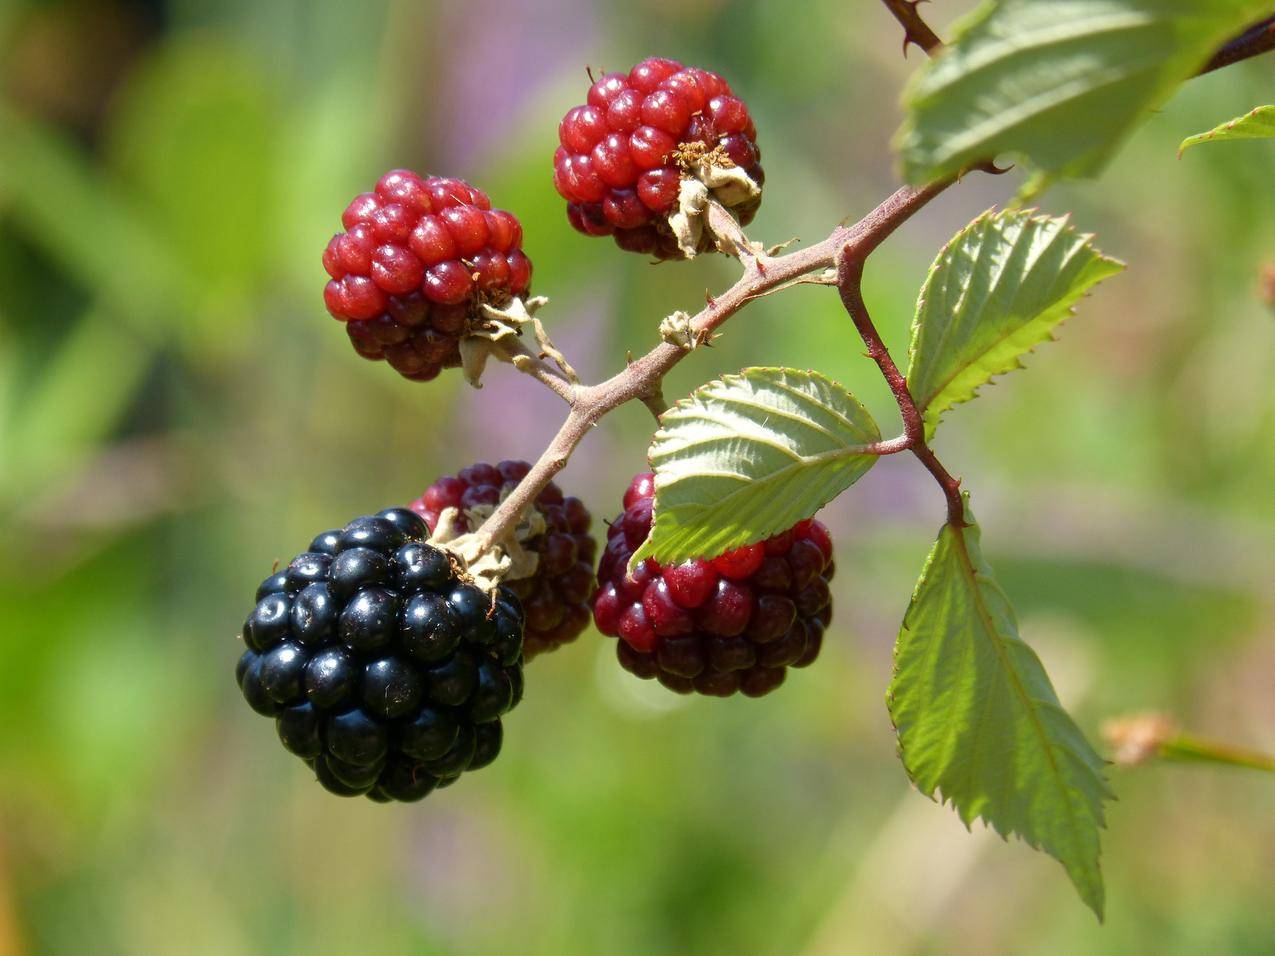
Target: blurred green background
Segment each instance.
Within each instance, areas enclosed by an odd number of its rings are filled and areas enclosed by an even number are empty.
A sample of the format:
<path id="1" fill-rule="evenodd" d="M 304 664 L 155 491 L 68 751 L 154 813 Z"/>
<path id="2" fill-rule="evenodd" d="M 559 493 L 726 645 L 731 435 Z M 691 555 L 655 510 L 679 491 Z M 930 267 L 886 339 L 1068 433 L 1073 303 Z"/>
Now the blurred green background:
<path id="1" fill-rule="evenodd" d="M 232 678 L 237 630 L 259 579 L 322 528 L 416 496 L 435 477 L 477 460 L 536 456 L 561 419 L 557 399 L 502 367 L 475 393 L 455 373 L 422 387 L 356 357 L 322 306 L 320 254 L 346 201 L 393 165 L 470 178 L 522 218 L 553 335 L 585 376 L 596 380 L 654 342 L 658 318 L 731 281 L 727 262 L 658 267 L 570 231 L 549 175 L 558 117 L 584 97 L 586 66 L 621 69 L 654 52 L 720 70 L 750 103 L 761 132 L 768 196 L 751 232 L 768 241 L 821 238 L 840 216 L 861 214 L 895 185 L 888 148 L 906 75 L 897 27 L 875 3 L 676 0 L 430 3 L 317 0 L 86 0 L 0 6 L 0 921 L 0 953 L 413 953 L 504 954 L 1273 953 L 1275 787 L 1257 774 L 1165 766 L 1111 771 L 1118 795 L 1105 844 L 1109 922 L 1100 929 L 1051 860 L 960 822 L 909 789 L 882 704 L 892 639 L 943 510 L 936 490 L 913 460 L 889 459 L 824 513 L 838 545 L 837 616 L 820 663 L 763 701 L 682 699 L 623 674 L 597 632 L 534 664 L 498 763 L 419 805 L 378 806 L 326 796 L 240 700 Z M 974 495 L 989 554 L 1068 705 L 1091 735 L 1113 714 L 1165 709 L 1197 732 L 1275 750 L 1275 315 L 1259 298 L 1259 274 L 1275 260 L 1275 145 L 1213 145 L 1175 159 L 1178 139 L 1272 99 L 1271 57 L 1195 81 L 1139 132 L 1102 180 L 1051 191 L 1042 205 L 1098 233 L 1103 249 L 1130 262 L 1020 373 L 949 416 L 937 446 Z M 714 348 L 682 363 L 665 387 L 672 399 L 718 373 L 754 363 L 818 367 L 858 393 L 892 434 L 897 415 L 832 294 L 810 286 L 753 304 Z M 916 290 L 937 247 L 979 211 L 1012 195 L 1018 177 L 970 177 L 905 227 L 869 264 L 869 304 L 896 355 L 903 351 Z M 643 460 L 650 416 L 638 405 L 608 417 L 560 479 L 602 522 Z M 951 2 L 932 12 L 937 27 L 966 7 Z"/>

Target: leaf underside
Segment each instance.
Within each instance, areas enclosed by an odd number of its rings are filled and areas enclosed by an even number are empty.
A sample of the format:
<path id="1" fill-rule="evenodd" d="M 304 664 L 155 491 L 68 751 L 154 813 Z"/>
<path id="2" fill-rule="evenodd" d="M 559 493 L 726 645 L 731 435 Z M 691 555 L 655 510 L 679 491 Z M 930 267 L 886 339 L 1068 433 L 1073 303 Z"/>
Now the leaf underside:
<path id="1" fill-rule="evenodd" d="M 984 213 L 963 229 L 938 253 L 918 298 L 910 348 L 911 360 L 907 378 L 911 393 L 924 415 L 928 434 L 932 435 L 943 412 L 956 404 L 971 400 L 993 377 L 1022 367 L 1021 357 L 1052 336 L 1053 329 L 1072 313 L 1074 303 L 1098 282 L 1124 269 L 1122 262 L 1103 256 L 1092 244 L 1092 236 L 1078 232 L 1065 218 L 1052 218 L 1021 210 Z"/>
<path id="2" fill-rule="evenodd" d="M 1178 149 L 1179 157 L 1187 149 L 1203 143 L 1235 140 L 1275 138 L 1275 105 L 1258 106 L 1248 113 L 1220 125 L 1209 131 L 1191 136 L 1183 140 Z"/>
<path id="3" fill-rule="evenodd" d="M 632 558 L 635 563 L 652 556 L 663 564 L 719 555 L 724 551 L 778 534 L 805 518 L 858 479 L 874 464 L 876 457 L 862 452 L 863 445 L 880 440 L 879 428 L 861 404 L 840 385 L 817 373 L 780 368 L 751 368 L 706 384 L 663 414 L 648 455 L 657 479 L 653 531 Z"/>
<path id="4" fill-rule="evenodd" d="M 944 526 L 923 570 L 896 644 L 893 676 L 887 698 L 904 765 L 916 786 L 925 794 L 951 803 L 967 826 L 979 817 L 1004 837 L 1013 834 L 1060 860 L 1085 903 L 1102 919 L 1104 894 L 1099 862 L 1101 828 L 1105 825 L 1103 801 L 1114 798 L 1103 777 L 1103 762 L 1062 707 L 1038 657 L 1019 636 L 1014 611 L 980 551 L 980 531 L 967 511 L 967 528 Z"/>
<path id="5" fill-rule="evenodd" d="M 1178 85 L 1194 74 L 1224 41 L 1270 9 L 1262 0 L 990 0 L 959 24 L 940 56 L 923 66 L 905 92 L 906 118 L 895 139 L 905 177 L 914 184 L 954 174 L 970 164 L 1010 153 L 1038 171 L 1037 184 L 1058 176 L 1094 175 L 1102 168 L 1132 128 L 1172 95 Z"/>

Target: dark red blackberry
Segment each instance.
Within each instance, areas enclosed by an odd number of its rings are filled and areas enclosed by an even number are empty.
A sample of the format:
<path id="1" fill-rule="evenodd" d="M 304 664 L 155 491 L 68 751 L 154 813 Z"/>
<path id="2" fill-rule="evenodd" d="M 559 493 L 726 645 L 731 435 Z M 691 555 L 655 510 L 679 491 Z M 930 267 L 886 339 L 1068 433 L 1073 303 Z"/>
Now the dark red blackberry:
<path id="1" fill-rule="evenodd" d="M 830 582 L 834 569 L 831 538 L 825 526 L 811 518 L 761 543 L 744 546 L 710 560 L 692 560 L 666 567 L 648 558 L 631 575 L 626 571 L 630 557 L 646 538 L 651 528 L 654 479 L 650 473 L 637 475 L 624 496 L 624 512 L 609 528 L 607 545 L 600 561 L 592 615 L 602 634 L 620 638 L 617 650 L 622 667 L 641 678 L 654 678 L 674 691 L 718 696 L 766 694 L 783 682 L 788 667 L 805 667 L 816 659 L 831 615 Z"/>
<path id="2" fill-rule="evenodd" d="M 529 577 L 507 581 L 503 585 L 519 596 L 526 616 L 524 651 L 526 660 L 576 639 L 589 623 L 589 601 L 594 589 L 593 563 L 596 555 L 596 543 L 590 535 L 591 517 L 580 498 L 564 496 L 556 484 L 550 482 L 536 500 L 535 507 L 544 520 L 546 530 L 521 544 L 539 557 L 536 573 Z M 410 507 L 434 530 L 444 508 L 457 508 L 464 531 L 474 530 L 467 513 L 479 513 L 498 504 L 531 469 L 526 461 L 502 461 L 495 466 L 480 462 L 461 470 L 457 475 L 440 477 Z"/>
<path id="3" fill-rule="evenodd" d="M 355 519 L 343 529 L 321 533 L 284 571 L 265 578 L 243 629 L 244 650 L 235 675 L 246 701 L 256 712 L 275 718 L 281 744 L 309 765 L 325 789 L 343 796 L 365 795 L 377 802 L 417 800 L 463 773 L 492 762 L 503 740 L 499 719 L 521 699 L 523 611 L 516 595 L 501 587 L 493 598 L 459 578 L 446 554 L 426 543 L 429 529 L 417 513 L 396 508 Z"/>
<path id="4" fill-rule="evenodd" d="M 737 165 L 760 187 L 764 180 L 754 124 L 744 104 L 720 75 L 660 57 L 639 62 L 629 73 L 607 73 L 590 87 L 586 103 L 569 110 L 559 125 L 560 145 L 554 156 L 554 182 L 559 193 L 568 201 L 567 216 L 574 229 L 591 236 L 613 235 L 620 248 L 665 259 L 684 257 L 666 219 L 678 206 L 679 187 L 692 157 L 712 154 L 718 165 Z M 750 223 L 761 201 L 754 195 L 733 208 L 742 224 Z M 712 243 L 706 235 L 698 251 L 706 251 Z"/>
<path id="5" fill-rule="evenodd" d="M 522 250 L 522 227 L 512 212 L 493 210 L 486 194 L 462 180 L 421 176 L 401 168 L 382 175 L 374 191 L 356 196 L 341 216 L 346 232 L 333 236 L 322 257 L 330 279 L 323 294 L 330 314 L 344 322 L 355 350 L 367 359 L 386 361 L 405 377 L 417 381 L 430 381 L 443 369 L 461 365 L 459 343 L 484 302 L 503 308 L 513 296 L 525 296 L 530 286 L 532 264 Z"/>

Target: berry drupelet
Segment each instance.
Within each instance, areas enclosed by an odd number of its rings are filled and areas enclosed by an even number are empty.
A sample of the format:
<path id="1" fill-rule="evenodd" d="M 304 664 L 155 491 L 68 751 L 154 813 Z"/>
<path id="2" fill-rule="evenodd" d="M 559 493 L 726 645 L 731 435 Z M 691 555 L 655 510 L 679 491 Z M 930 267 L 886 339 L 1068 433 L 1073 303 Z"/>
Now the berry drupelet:
<path id="1" fill-rule="evenodd" d="M 544 519 L 545 530 L 521 544 L 539 557 L 536 572 L 530 577 L 506 581 L 503 585 L 520 597 L 525 615 L 524 655 L 527 660 L 576 639 L 589 623 L 589 601 L 594 589 L 593 563 L 596 556 L 596 543 L 590 535 L 591 517 L 581 499 L 564 495 L 555 483 L 550 482 L 537 498 L 534 507 Z M 424 519 L 431 531 L 437 526 L 441 512 L 449 507 L 458 509 L 463 530 L 474 531 L 467 513 L 494 507 L 531 469 L 526 461 L 502 461 L 495 465 L 477 463 L 461 470 L 457 475 L 440 477 L 409 507 Z"/>
<path id="2" fill-rule="evenodd" d="M 674 691 L 727 697 L 738 691 L 752 697 L 767 694 L 783 682 L 788 667 L 805 667 L 816 659 L 832 612 L 828 583 L 834 572 L 831 538 L 819 521 L 808 519 L 767 541 L 738 548 L 711 560 L 690 560 L 674 566 L 663 566 L 648 558 L 631 575 L 626 570 L 630 557 L 650 533 L 654 492 L 653 474 L 639 474 L 624 494 L 624 513 L 610 526 L 598 573 L 599 586 L 593 606 L 595 624 L 603 634 L 619 638 L 617 648 L 620 665 L 640 678 L 655 678 Z"/>
<path id="3" fill-rule="evenodd" d="M 493 597 L 459 578 L 448 555 L 424 542 L 428 533 L 424 520 L 408 509 L 395 508 L 355 519 L 343 529 L 322 533 L 282 571 L 265 578 L 241 634 L 246 646 L 235 673 L 244 697 L 255 712 L 274 718 L 282 746 L 308 763 L 325 789 L 342 796 L 365 795 L 376 802 L 413 801 L 496 759 L 502 740 L 501 717 L 521 700 L 523 612 L 517 597 L 502 588 Z"/>
<path id="4" fill-rule="evenodd" d="M 346 231 L 333 236 L 323 255 L 323 264 L 331 278 L 324 290 L 326 306 L 332 315 L 345 323 L 354 350 L 370 360 L 384 360 L 409 380 L 426 381 L 461 363 L 459 343 L 485 302 L 502 308 L 514 297 L 526 296 L 531 280 L 532 264 L 522 250 L 522 227 L 511 212 L 493 209 L 486 194 L 462 180 L 420 176 L 408 170 L 392 170 L 381 177 L 373 191 L 356 196 L 341 216 Z"/>
<path id="5" fill-rule="evenodd" d="M 567 216 L 574 229 L 591 236 L 612 235 L 620 248 L 665 259 L 684 257 L 666 219 L 677 208 L 681 179 L 688 174 L 686 158 L 713 155 L 717 164 L 740 167 L 759 188 L 764 180 L 755 128 L 747 108 L 720 75 L 660 57 L 639 62 L 629 73 L 608 73 L 592 84 L 585 103 L 568 111 L 559 126 L 560 145 L 554 156 L 554 182 L 559 193 L 568 201 Z M 757 194 L 734 208 L 735 214 L 745 226 L 755 214 L 761 198 Z M 707 236 L 700 251 L 710 248 Z"/>

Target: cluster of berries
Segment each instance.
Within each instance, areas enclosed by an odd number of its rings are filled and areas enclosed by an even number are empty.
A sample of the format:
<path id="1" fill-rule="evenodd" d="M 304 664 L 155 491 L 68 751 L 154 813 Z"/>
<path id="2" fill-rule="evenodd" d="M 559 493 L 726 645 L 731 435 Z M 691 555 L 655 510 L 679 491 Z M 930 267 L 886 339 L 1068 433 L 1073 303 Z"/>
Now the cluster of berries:
<path id="1" fill-rule="evenodd" d="M 615 637 L 622 667 L 680 693 L 761 696 L 780 686 L 789 667 L 805 667 L 817 657 L 831 614 L 832 545 L 824 525 L 807 519 L 781 535 L 707 559 L 666 566 L 647 559 L 630 572 L 630 558 L 651 532 L 655 476 L 645 473 L 633 479 L 599 560 L 585 504 L 548 482 L 520 527 L 519 546 L 536 560 L 536 571 L 484 592 L 432 536 L 450 514 L 450 535 L 471 532 L 528 475 L 528 462 L 477 463 L 434 482 L 407 508 L 391 508 L 318 535 L 307 550 L 262 582 L 241 633 L 245 648 L 235 674 L 251 709 L 275 719 L 279 739 L 333 793 L 382 801 L 414 801 L 493 761 L 502 746 L 502 717 L 522 699 L 524 661 L 576 639 L 592 619 L 603 634 Z M 493 208 L 486 194 L 464 181 L 393 170 L 351 202 L 324 253 L 326 303 L 361 356 L 386 362 L 408 379 L 424 382 L 461 363 L 464 337 L 483 332 L 492 308 L 513 319 L 530 288 L 532 265 L 522 249 L 522 227 L 514 214 Z M 746 225 L 757 211 L 763 175 L 753 119 L 722 76 L 655 57 L 599 79 L 561 122 L 552 175 L 573 227 L 590 236 L 611 235 L 621 248 L 667 260 L 708 248 L 708 237 L 693 251 L 673 228 L 684 185 L 697 178 Z M 748 190 L 718 193 L 709 180 L 720 169 L 741 172 Z"/>
<path id="2" fill-rule="evenodd" d="M 575 640 L 590 622 L 589 601 L 594 589 L 593 563 L 596 556 L 596 541 L 589 535 L 592 517 L 580 498 L 565 496 L 555 483 L 549 482 L 532 505 L 543 522 L 544 527 L 521 544 L 538 557 L 536 573 L 528 577 L 510 580 L 506 586 L 521 598 L 526 620 L 524 651 L 526 660 Z M 457 475 L 440 478 L 409 506 L 424 519 L 432 533 L 443 511 L 448 508 L 456 508 L 463 531 L 471 531 L 472 516 L 482 515 L 499 503 L 528 473 L 531 465 L 524 461 L 502 461 L 494 466 L 481 462 L 462 469 Z"/>
<path id="3" fill-rule="evenodd" d="M 461 365 L 460 341 L 484 323 L 483 304 L 502 308 L 529 292 L 533 265 L 522 249 L 523 229 L 515 214 L 494 208 L 485 192 L 460 179 L 420 175 L 398 168 L 383 175 L 372 191 L 357 195 L 341 215 L 344 231 L 331 237 L 322 262 L 330 278 L 323 295 L 330 314 L 344 322 L 353 348 L 364 358 L 385 361 L 410 381 L 430 381 L 444 369 Z M 758 190 L 728 204 L 743 225 L 756 215 L 763 178 L 755 126 L 747 108 L 719 74 L 662 58 L 649 58 L 625 73 L 607 73 L 590 86 L 586 103 L 569 110 L 559 125 L 559 145 L 553 159 L 553 183 L 567 203 L 567 218 L 574 228 L 589 236 L 612 235 L 620 248 L 668 260 L 685 256 L 668 222 L 678 205 L 680 184 L 701 164 L 741 169 Z M 704 235 L 698 251 L 708 250 L 711 239 Z"/>

